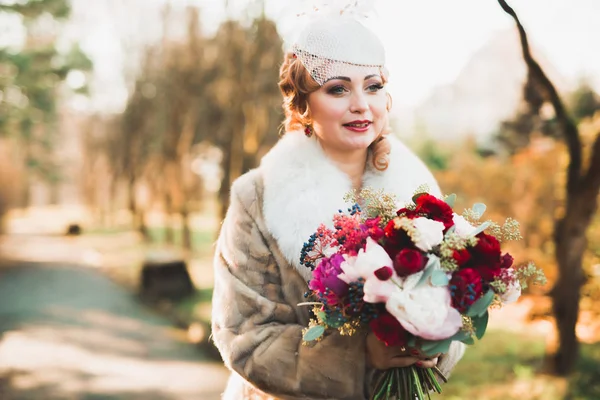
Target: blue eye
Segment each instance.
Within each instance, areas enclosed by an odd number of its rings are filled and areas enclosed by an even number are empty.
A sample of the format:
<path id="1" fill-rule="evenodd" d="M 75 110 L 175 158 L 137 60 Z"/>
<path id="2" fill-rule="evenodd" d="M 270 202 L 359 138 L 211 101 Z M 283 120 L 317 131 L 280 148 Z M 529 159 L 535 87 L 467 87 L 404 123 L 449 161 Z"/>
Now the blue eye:
<path id="1" fill-rule="evenodd" d="M 346 90 L 344 86 L 340 85 L 337 85 L 330 88 L 329 88 L 327 92 L 330 94 L 338 95 L 343 94 Z"/>
<path id="2" fill-rule="evenodd" d="M 384 88 L 384 86 L 380 84 L 372 84 L 374 85 L 370 85 L 367 89 L 372 92 L 376 92 Z"/>

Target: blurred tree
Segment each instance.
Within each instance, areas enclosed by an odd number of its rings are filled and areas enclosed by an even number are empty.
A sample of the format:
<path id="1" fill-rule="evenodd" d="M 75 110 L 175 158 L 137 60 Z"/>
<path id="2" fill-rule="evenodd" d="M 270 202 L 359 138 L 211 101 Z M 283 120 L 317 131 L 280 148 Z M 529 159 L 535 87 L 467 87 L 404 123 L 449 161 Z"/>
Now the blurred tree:
<path id="1" fill-rule="evenodd" d="M 172 34 L 171 23 L 175 19 L 170 8 L 165 9 L 162 41 L 148 47 L 121 120 L 121 129 L 115 133 L 115 148 L 111 161 L 113 172 L 127 183 L 132 214 L 142 215 L 135 199 L 135 185 L 143 180 L 153 193 L 152 199 L 159 199 L 169 220 L 166 225 L 166 240 L 172 243 L 174 235 L 172 228 L 177 220 L 181 219 L 184 247 L 191 247 L 191 235 L 188 218 L 194 203 L 199 200 L 202 194 L 202 178 L 191 171 L 192 162 L 199 144 L 214 146 L 221 150 L 222 181 L 219 192 L 220 212 L 222 216 L 227 208 L 230 184 L 242 173 L 256 166 L 262 156 L 278 139 L 278 127 L 282 118 L 280 94 L 277 85 L 279 63 L 282 58 L 282 43 L 274 23 L 262 15 L 247 25 L 240 21 L 225 20 L 213 38 L 202 36 L 198 9 L 190 7 L 186 9 L 187 26 L 184 35 Z M 142 225 L 138 216 L 138 229 Z"/>
<path id="2" fill-rule="evenodd" d="M 531 55 L 526 33 L 515 12 L 504 0 L 497 0 L 504 11 L 513 17 L 518 27 L 523 54 L 528 70 L 528 76 L 525 91 L 526 99 L 539 114 L 543 114 L 544 106 L 548 102 L 555 120 L 555 131 L 565 140 L 569 156 L 566 181 L 566 193 L 564 201 L 564 212 L 555 220 L 555 251 L 558 267 L 558 277 L 551 292 L 559 337 L 559 347 L 553 358 L 553 368 L 558 375 L 567 375 L 572 371 L 579 354 L 579 346 L 575 330 L 579 312 L 581 289 L 585 281 L 582 265 L 585 251 L 588 245 L 586 233 L 598 206 L 598 196 L 600 189 L 600 133 L 596 135 L 590 150 L 589 160 L 585 166 L 582 139 L 577 127 L 567 112 L 555 88 L 541 68 Z"/>
<path id="3" fill-rule="evenodd" d="M 29 202 L 29 179 L 33 173 L 53 186 L 60 180 L 60 173 L 53 152 L 53 148 L 56 138 L 57 107 L 59 100 L 61 84 L 72 70 L 89 70 L 92 66 L 91 62 L 76 44 L 68 53 L 61 53 L 53 46 L 60 31 L 60 23 L 65 21 L 70 11 L 69 2 L 65 0 L 37 0 L 35 1 L 0 1 L 0 16 L 17 15 L 25 32 L 25 43 L 21 46 L 0 48 L 0 118 L 0 133 L 17 137 L 22 159 L 26 169 L 24 176 L 22 205 L 27 206 Z"/>
<path id="4" fill-rule="evenodd" d="M 440 145 L 439 142 L 425 136 L 414 136 L 418 138 L 416 142 L 408 144 L 413 148 L 418 155 L 420 159 L 422 159 L 428 167 L 434 171 L 443 171 L 447 169 L 451 158 L 452 150 L 449 149 L 447 145 Z"/>
<path id="5" fill-rule="evenodd" d="M 281 98 L 277 85 L 279 65 L 283 57 L 281 40 L 274 22 L 266 18 L 264 14 L 257 18 L 249 29 L 245 29 L 239 22 L 231 20 L 223 23 L 215 38 L 214 42 L 220 50 L 217 68 L 217 79 L 214 83 L 213 90 L 218 108 L 215 122 L 218 127 L 214 141 L 224 154 L 222 166 L 224 172 L 219 194 L 220 215 L 223 219 L 229 200 L 229 190 L 234 180 L 244 172 L 257 166 L 260 159 L 277 140 L 278 127 L 282 119 Z"/>
<path id="6" fill-rule="evenodd" d="M 595 113 L 600 111 L 600 96 L 593 89 L 588 82 L 582 82 L 577 89 L 571 96 L 569 103 L 574 118 L 579 121 L 589 117 L 593 117 Z"/>

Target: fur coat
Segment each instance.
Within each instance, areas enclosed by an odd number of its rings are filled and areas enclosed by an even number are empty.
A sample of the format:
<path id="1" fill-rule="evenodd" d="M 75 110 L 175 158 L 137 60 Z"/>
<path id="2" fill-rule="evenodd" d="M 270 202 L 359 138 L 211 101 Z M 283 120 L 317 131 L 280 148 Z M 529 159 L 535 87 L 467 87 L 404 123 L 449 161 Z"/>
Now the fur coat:
<path id="1" fill-rule="evenodd" d="M 298 264 L 303 243 L 321 223 L 330 221 L 336 210 L 348 207 L 343 201 L 343 195 L 351 190 L 351 180 L 327 158 L 315 138 L 306 138 L 302 132 L 288 132 L 262 160 L 260 167 L 245 174 L 232 185 L 230 205 L 217 242 L 214 265 L 215 275 L 212 321 L 213 339 L 232 374 L 224 395 L 223 400 L 335 399 L 360 400 L 368 398 L 374 372 L 366 366 L 364 335 L 341 336 L 335 331 L 313 346 L 302 346 L 302 330 L 309 322 L 308 307 L 298 307 L 306 290 L 311 270 Z M 433 176 L 421 161 L 397 139 L 391 138 L 392 146 L 389 168 L 382 172 L 375 170 L 369 160 L 364 174 L 363 187 L 384 188 L 386 192 L 395 194 L 402 204 L 410 200 L 415 189 L 422 184 L 428 184 L 432 194 L 441 194 Z M 446 356 L 441 357 L 438 365 L 447 375 L 462 355 L 463 345 L 457 342 Z"/>

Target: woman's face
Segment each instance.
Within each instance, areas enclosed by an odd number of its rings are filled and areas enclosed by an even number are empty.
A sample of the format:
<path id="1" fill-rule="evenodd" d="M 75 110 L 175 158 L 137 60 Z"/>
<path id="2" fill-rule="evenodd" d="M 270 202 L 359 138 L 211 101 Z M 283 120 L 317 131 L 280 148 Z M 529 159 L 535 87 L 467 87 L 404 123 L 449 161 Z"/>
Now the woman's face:
<path id="1" fill-rule="evenodd" d="M 364 68 L 348 68 L 344 76 L 330 78 L 319 89 L 308 96 L 308 104 L 310 108 L 313 129 L 325 151 L 337 153 L 348 153 L 366 149 L 381 133 L 387 123 L 387 98 L 381 75 L 377 68 L 373 68 L 373 72 L 365 72 Z"/>

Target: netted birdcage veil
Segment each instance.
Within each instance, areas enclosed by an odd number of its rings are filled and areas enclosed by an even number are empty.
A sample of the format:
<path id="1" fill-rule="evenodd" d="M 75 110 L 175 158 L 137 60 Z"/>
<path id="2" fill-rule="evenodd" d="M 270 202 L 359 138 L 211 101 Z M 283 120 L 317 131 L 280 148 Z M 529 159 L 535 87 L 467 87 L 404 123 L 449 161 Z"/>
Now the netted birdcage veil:
<path id="1" fill-rule="evenodd" d="M 349 68 L 356 69 L 364 69 L 366 75 L 376 69 L 383 71 L 385 63 L 385 54 L 383 46 L 379 38 L 359 20 L 359 14 L 352 8 L 360 3 L 355 1 L 338 11 L 337 8 L 326 10 L 317 10 L 299 32 L 293 42 L 291 50 L 304 66 L 319 85 L 323 85 L 328 79 L 339 76 L 345 76 Z"/>

